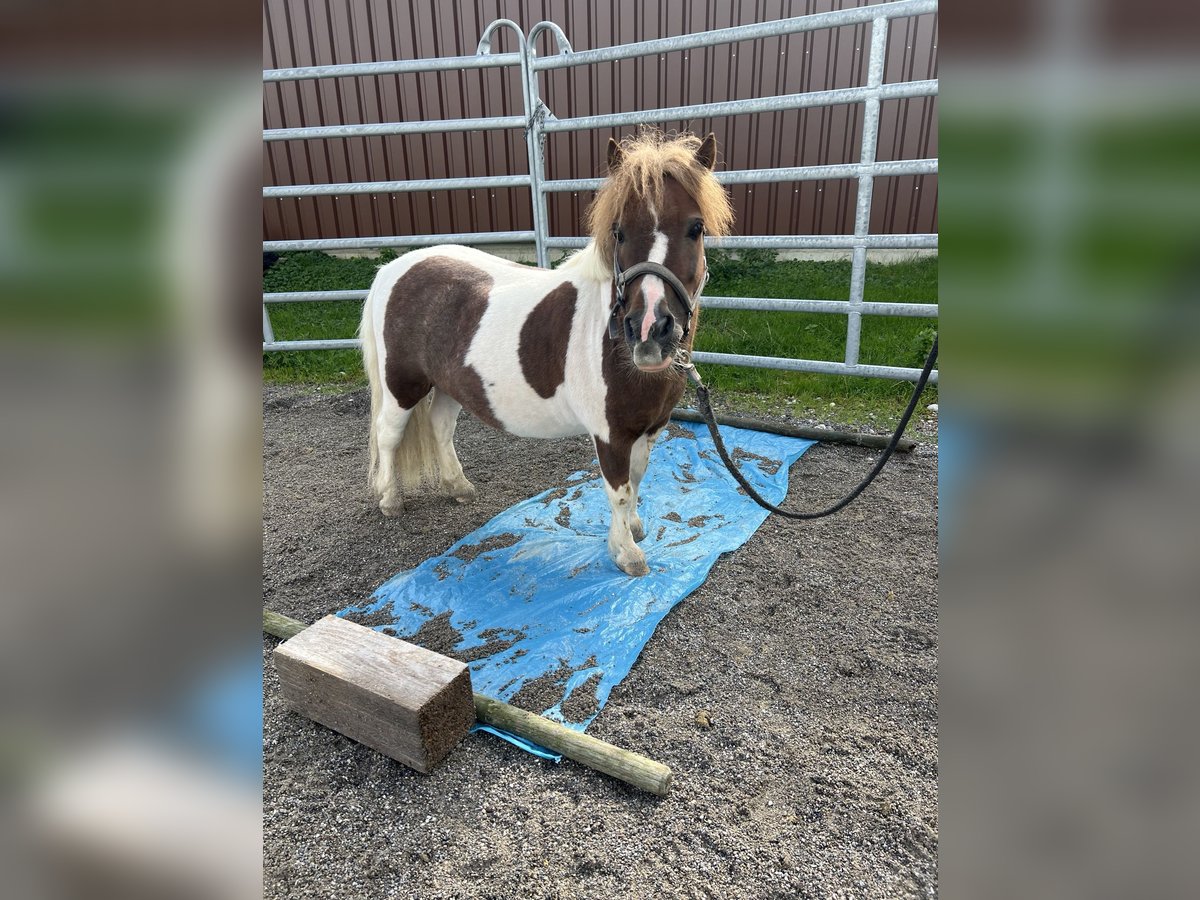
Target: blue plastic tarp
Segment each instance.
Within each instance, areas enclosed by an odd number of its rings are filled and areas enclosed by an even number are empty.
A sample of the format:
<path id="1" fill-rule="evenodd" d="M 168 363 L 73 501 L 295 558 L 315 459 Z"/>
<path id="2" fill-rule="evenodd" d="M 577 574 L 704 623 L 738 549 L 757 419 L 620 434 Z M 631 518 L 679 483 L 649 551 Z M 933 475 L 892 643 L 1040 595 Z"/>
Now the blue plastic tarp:
<path id="1" fill-rule="evenodd" d="M 474 690 L 527 707 L 540 697 L 538 712 L 582 732 L 606 703 L 612 689 L 627 675 L 661 618 L 702 583 L 718 557 L 743 545 L 764 521 L 768 513 L 745 496 L 721 463 L 705 427 L 672 424 L 655 445 L 641 492 L 640 511 L 647 535 L 641 543 L 651 572 L 637 579 L 620 572 L 607 554 L 609 507 L 598 467 L 573 473 L 562 483 L 505 511 L 440 555 L 397 575 L 380 587 L 366 605 L 342 609 L 338 614 L 353 619 L 368 616 L 373 628 L 420 642 L 436 628 L 445 653 L 447 634 L 454 654 L 469 661 Z M 722 438 L 750 482 L 770 502 L 779 503 L 787 493 L 788 469 L 814 442 L 722 426 Z M 545 758 L 559 758 L 543 748 L 486 726 L 478 726 Z"/>

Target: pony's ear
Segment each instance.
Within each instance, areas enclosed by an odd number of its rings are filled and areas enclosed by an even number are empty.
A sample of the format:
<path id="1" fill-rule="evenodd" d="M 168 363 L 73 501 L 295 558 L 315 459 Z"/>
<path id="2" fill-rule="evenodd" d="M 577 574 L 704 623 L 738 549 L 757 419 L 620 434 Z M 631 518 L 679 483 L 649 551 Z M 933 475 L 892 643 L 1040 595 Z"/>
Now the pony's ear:
<path id="1" fill-rule="evenodd" d="M 704 139 L 701 145 L 696 152 L 696 158 L 699 163 L 710 170 L 715 168 L 717 151 L 715 134 L 710 132 Z"/>
<path id="2" fill-rule="evenodd" d="M 610 136 L 607 151 L 607 164 L 609 172 L 615 172 L 620 168 L 624 155 L 618 142 Z"/>

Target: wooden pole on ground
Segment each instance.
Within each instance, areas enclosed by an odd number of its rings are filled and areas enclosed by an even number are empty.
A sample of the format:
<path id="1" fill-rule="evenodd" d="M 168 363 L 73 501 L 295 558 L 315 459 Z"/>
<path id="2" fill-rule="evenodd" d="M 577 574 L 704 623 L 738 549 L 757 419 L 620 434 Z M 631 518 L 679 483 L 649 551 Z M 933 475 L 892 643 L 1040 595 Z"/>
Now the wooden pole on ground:
<path id="1" fill-rule="evenodd" d="M 843 443 L 875 449 L 885 449 L 891 439 L 891 435 L 860 434 L 807 426 L 782 424 L 760 419 L 725 415 L 716 415 L 717 424 L 754 430 L 817 441 Z M 689 409 L 675 409 L 670 416 L 676 420 L 702 424 L 706 421 L 699 412 Z M 908 438 L 901 438 L 896 447 L 897 452 L 911 452 L 915 447 L 917 442 Z"/>
<path id="2" fill-rule="evenodd" d="M 478 721 L 507 731 L 536 743 L 577 762 L 658 796 L 667 796 L 674 775 L 667 766 L 585 734 L 574 731 L 554 721 L 481 694 L 473 693 L 475 716 Z M 263 632 L 287 641 L 308 628 L 301 621 L 263 609 Z M 399 639 L 385 638 L 391 642 Z"/>

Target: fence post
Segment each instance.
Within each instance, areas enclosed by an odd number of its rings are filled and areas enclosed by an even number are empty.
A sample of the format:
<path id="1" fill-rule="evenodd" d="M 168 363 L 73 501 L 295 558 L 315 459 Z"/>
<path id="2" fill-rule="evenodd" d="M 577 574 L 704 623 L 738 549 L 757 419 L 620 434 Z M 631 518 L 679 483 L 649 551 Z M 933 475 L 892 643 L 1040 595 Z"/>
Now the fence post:
<path id="1" fill-rule="evenodd" d="M 545 160 L 544 147 L 546 135 L 542 125 L 548 115 L 552 117 L 549 109 L 540 99 L 538 87 L 537 73 L 531 65 L 536 52 L 536 40 L 542 31 L 549 31 L 557 43 L 560 55 L 572 53 L 572 47 L 564 32 L 554 22 L 542 21 L 532 27 L 526 40 L 527 51 L 522 60 L 523 71 L 527 72 L 532 113 L 526 132 L 529 148 L 533 213 L 537 261 L 538 267 L 549 268 L 549 249 L 546 245 L 549 234 L 549 223 L 546 194 L 542 187 Z"/>
<path id="2" fill-rule="evenodd" d="M 873 20 L 872 25 L 867 87 L 873 91 L 864 103 L 863 132 L 859 164 L 867 171 L 861 171 L 858 177 L 854 238 L 859 242 L 869 235 L 873 188 L 873 170 L 866 168 L 874 165 L 876 156 L 880 115 L 879 90 L 883 81 L 889 20 L 883 16 Z M 862 310 L 867 254 L 866 246 L 856 245 L 852 251 L 852 265 L 846 340 L 845 361 L 846 366 L 857 366 L 860 346 Z"/>
<path id="3" fill-rule="evenodd" d="M 536 141 L 540 131 L 540 103 L 538 99 L 536 77 L 532 70 L 530 59 L 530 45 L 518 24 L 508 19 L 497 19 L 489 24 L 482 34 L 476 51 L 479 56 L 491 54 L 491 36 L 501 26 L 510 28 L 516 36 L 520 58 L 521 82 L 525 122 L 525 132 L 530 180 L 532 217 L 537 260 L 537 264 L 544 267 L 548 265 L 545 237 L 547 233 L 544 204 L 539 202 L 542 196 L 540 189 L 542 170 L 540 149 Z"/>
<path id="4" fill-rule="evenodd" d="M 525 131 L 528 148 L 533 227 L 535 239 L 536 260 L 538 267 L 549 268 L 549 253 L 546 244 L 548 233 L 548 213 L 545 195 L 541 187 L 544 175 L 544 158 L 543 145 L 545 138 L 541 125 L 548 110 L 537 96 L 536 75 L 532 70 L 528 73 L 532 82 L 530 92 L 534 106 L 534 112 L 530 115 Z"/>

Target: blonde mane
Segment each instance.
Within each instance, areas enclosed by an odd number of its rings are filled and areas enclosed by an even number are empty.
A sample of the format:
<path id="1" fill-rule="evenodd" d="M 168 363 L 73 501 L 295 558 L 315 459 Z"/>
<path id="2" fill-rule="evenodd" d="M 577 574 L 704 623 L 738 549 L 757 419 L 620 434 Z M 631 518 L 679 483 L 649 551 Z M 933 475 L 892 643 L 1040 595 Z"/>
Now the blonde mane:
<path id="1" fill-rule="evenodd" d="M 631 197 L 643 197 L 661 207 L 664 177 L 673 177 L 696 202 L 708 236 L 720 236 L 728 233 L 733 223 L 734 213 L 729 197 L 709 168 L 698 160 L 696 155 L 702 144 L 701 139 L 689 132 L 670 136 L 653 127 L 643 127 L 636 136 L 624 138 L 620 144 L 622 155 L 619 169 L 610 173 L 599 189 L 588 211 L 587 223 L 596 253 L 601 260 L 608 260 L 612 253 L 612 224 L 618 221 Z"/>

